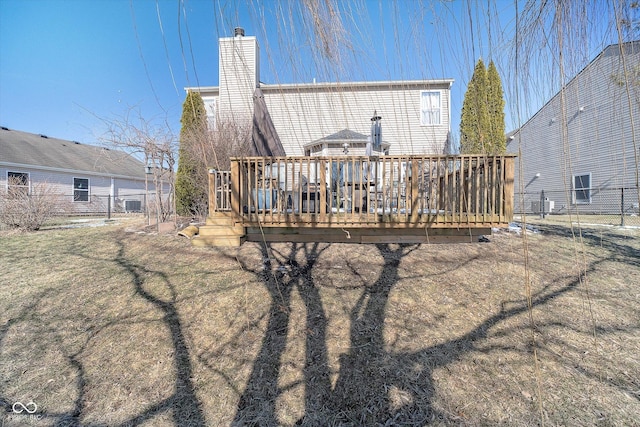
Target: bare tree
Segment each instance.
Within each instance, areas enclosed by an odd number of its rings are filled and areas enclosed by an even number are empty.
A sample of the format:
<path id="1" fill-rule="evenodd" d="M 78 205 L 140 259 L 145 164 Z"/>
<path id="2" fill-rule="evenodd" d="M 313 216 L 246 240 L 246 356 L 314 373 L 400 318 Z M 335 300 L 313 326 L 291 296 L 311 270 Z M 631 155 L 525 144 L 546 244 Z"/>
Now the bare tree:
<path id="1" fill-rule="evenodd" d="M 107 125 L 107 130 L 101 141 L 110 146 L 143 158 L 145 163 L 147 176 L 151 177 L 154 190 L 154 202 L 159 222 L 166 222 L 175 210 L 175 168 L 177 157 L 177 139 L 167 122 L 159 123 L 144 118 L 138 109 L 129 109 L 127 114 L 115 120 L 100 119 Z"/>
<path id="2" fill-rule="evenodd" d="M 200 147 L 197 147 L 201 152 L 203 160 L 211 167 L 222 170 L 230 170 L 230 159 L 234 157 L 241 157 L 250 155 L 252 140 L 252 123 L 248 121 L 242 122 L 227 120 L 221 120 L 216 123 L 215 129 L 208 131 L 208 137 Z"/>
<path id="3" fill-rule="evenodd" d="M 252 122 L 225 120 L 219 120 L 213 128 L 206 129 L 201 132 L 192 132 L 188 135 L 189 143 L 184 146 L 188 151 L 187 155 L 196 163 L 195 167 L 198 172 L 191 177 L 195 182 L 191 182 L 193 188 L 208 188 L 208 169 L 230 170 L 230 158 L 248 156 L 251 150 Z M 206 197 L 198 200 L 194 209 L 196 215 L 203 218 L 207 215 L 208 201 Z"/>

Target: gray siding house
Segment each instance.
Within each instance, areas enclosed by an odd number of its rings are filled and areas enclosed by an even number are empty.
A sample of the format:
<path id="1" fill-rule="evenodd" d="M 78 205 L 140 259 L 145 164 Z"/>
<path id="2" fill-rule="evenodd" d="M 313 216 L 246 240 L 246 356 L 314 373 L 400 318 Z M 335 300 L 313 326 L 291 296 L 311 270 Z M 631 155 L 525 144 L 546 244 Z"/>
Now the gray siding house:
<path id="1" fill-rule="evenodd" d="M 548 212 L 562 213 L 575 212 L 593 214 L 638 214 L 638 188 L 640 151 L 640 40 L 619 45 L 608 46 L 579 73 L 557 94 L 520 128 L 510 135 L 507 152 L 521 154 L 520 162 L 516 162 L 516 211 L 539 213 L 542 207 Z"/>
<path id="2" fill-rule="evenodd" d="M 89 213 L 106 212 L 110 197 L 112 211 L 139 211 L 145 208 L 145 165 L 130 155 L 120 151 L 14 130 L 3 127 L 0 130 L 0 191 L 20 190 L 31 193 L 37 185 L 43 184 L 50 187 L 51 192 L 61 196 L 74 213 Z M 153 191 L 153 183 L 149 182 L 149 189 Z"/>
<path id="3" fill-rule="evenodd" d="M 450 91 L 453 79 L 403 81 L 337 82 L 294 84 L 267 84 L 260 82 L 260 51 L 256 37 L 243 35 L 243 31 L 236 31 L 236 36 L 219 39 L 219 87 L 188 87 L 186 91 L 196 91 L 201 94 L 212 128 L 221 121 L 231 120 L 235 122 L 250 121 L 253 114 L 253 94 L 257 86 L 261 88 L 270 115 L 287 155 L 323 155 L 322 151 L 308 150 L 317 142 L 341 132 L 350 132 L 366 135 L 370 135 L 371 119 L 374 113 L 382 117 L 382 139 L 390 155 L 413 154 L 443 154 L 449 145 L 450 129 Z"/>

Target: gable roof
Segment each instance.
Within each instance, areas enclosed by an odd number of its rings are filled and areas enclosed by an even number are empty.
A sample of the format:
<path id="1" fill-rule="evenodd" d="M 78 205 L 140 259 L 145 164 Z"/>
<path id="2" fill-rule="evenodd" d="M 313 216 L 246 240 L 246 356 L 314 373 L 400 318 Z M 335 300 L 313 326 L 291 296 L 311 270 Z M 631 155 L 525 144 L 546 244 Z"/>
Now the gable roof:
<path id="1" fill-rule="evenodd" d="M 319 142 L 324 142 L 337 141 L 341 142 L 346 141 L 350 141 L 367 142 L 367 135 L 362 134 L 348 129 L 344 129 L 335 133 L 319 139 L 312 142 L 309 144 L 316 144 Z"/>
<path id="2" fill-rule="evenodd" d="M 144 164 L 127 153 L 102 147 L 95 146 L 24 132 L 12 130 L 2 127 L 0 131 L 0 165 L 18 167 L 24 167 L 65 172 L 136 179 L 144 179 L 145 175 Z"/>
<path id="3" fill-rule="evenodd" d="M 304 144 L 304 148 L 308 148 L 314 146 L 325 143 L 332 145 L 342 145 L 342 143 L 356 143 L 366 144 L 369 138 L 367 135 L 347 129 L 343 129 L 335 133 L 308 143 Z M 390 143 L 383 141 L 381 145 L 385 149 L 390 148 Z"/>

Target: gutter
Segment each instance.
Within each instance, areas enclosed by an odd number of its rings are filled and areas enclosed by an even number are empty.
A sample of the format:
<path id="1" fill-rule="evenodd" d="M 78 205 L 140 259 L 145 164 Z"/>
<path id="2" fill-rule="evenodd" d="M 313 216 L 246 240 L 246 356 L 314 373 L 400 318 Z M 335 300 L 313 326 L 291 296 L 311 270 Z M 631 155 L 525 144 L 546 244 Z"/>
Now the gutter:
<path id="1" fill-rule="evenodd" d="M 127 179 L 137 181 L 144 181 L 144 177 L 139 177 L 116 174 L 112 174 L 107 172 L 87 171 L 60 168 L 36 165 L 5 162 L 0 161 L 0 166 L 21 169 L 19 168 L 28 169 L 32 169 L 52 172 L 56 172 L 79 175 L 86 175 L 110 178 Z"/>

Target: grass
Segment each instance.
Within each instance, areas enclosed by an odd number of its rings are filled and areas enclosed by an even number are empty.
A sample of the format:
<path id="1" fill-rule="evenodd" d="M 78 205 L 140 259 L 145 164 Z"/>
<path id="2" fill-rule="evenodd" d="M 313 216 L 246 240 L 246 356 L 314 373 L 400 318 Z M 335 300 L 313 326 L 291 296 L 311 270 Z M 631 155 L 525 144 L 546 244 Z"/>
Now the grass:
<path id="1" fill-rule="evenodd" d="M 585 229 L 574 237 L 563 224 L 535 224 L 543 232 L 528 236 L 528 258 L 526 264 L 522 236 L 498 232 L 489 243 L 449 245 L 312 245 L 274 244 L 267 253 L 259 244 L 245 243 L 240 249 L 199 249 L 180 237 L 140 233 L 144 226 L 122 220 L 102 227 L 47 230 L 33 233 L 0 235 L 0 406 L 0 425 L 75 426 L 330 425 L 640 425 L 640 231 L 633 229 Z M 11 407 L 16 401 L 37 403 L 36 415 L 14 414 Z M 526 270 L 530 278 L 531 311 L 528 307 Z"/>
<path id="2" fill-rule="evenodd" d="M 526 221 L 533 223 L 537 223 L 561 225 L 570 227 L 572 223 L 575 226 L 590 227 L 592 228 L 601 226 L 605 227 L 612 226 L 620 226 L 624 225 L 624 227 L 636 228 L 640 227 L 640 216 L 635 214 L 631 215 L 625 215 L 623 219 L 620 215 L 606 215 L 584 214 L 577 215 L 553 214 L 547 214 L 543 220 L 538 214 L 529 214 Z M 521 221 L 521 217 L 517 215 L 516 220 Z"/>

